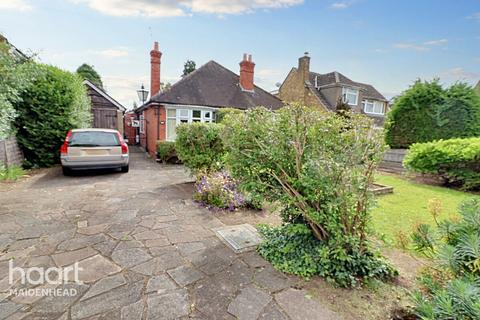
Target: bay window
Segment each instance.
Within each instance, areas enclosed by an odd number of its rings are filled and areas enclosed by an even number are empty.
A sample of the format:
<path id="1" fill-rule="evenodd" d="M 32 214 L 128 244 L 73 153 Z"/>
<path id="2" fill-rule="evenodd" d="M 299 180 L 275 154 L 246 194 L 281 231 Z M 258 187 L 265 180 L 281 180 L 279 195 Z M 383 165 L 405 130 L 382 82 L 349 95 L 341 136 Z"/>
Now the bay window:
<path id="1" fill-rule="evenodd" d="M 176 126 L 183 123 L 192 123 L 196 122 L 201 123 L 209 123 L 214 122 L 215 113 L 214 109 L 210 109 L 182 108 L 181 107 L 175 108 L 167 108 L 166 139 L 169 141 L 174 141 L 176 138 Z"/>

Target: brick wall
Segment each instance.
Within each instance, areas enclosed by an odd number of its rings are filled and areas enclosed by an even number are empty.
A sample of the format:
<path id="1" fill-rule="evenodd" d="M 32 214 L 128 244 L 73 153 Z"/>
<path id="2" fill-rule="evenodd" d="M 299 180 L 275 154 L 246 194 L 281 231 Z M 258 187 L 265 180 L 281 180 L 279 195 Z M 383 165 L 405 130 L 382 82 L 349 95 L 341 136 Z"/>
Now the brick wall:
<path id="1" fill-rule="evenodd" d="M 164 106 L 154 106 L 149 107 L 144 110 L 145 124 L 145 133 L 140 135 L 140 141 L 142 146 L 147 149 L 149 153 L 152 157 L 156 157 L 156 145 L 158 140 L 164 141 L 166 138 L 166 111 Z"/>
<path id="2" fill-rule="evenodd" d="M 21 166 L 24 158 L 20 148 L 19 147 L 17 141 L 15 137 L 11 137 L 4 140 L 0 140 L 0 163 L 5 164 L 8 166 L 16 165 Z"/>

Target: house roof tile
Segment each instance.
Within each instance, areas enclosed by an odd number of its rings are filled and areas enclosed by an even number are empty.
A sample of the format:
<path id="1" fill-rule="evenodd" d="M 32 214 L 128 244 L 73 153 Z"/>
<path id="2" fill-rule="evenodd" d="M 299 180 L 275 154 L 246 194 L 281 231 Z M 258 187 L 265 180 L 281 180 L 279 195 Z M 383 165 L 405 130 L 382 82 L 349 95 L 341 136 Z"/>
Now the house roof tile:
<path id="1" fill-rule="evenodd" d="M 277 109 L 283 106 L 282 101 L 273 95 L 255 85 L 253 92 L 242 90 L 239 84 L 239 76 L 221 65 L 214 61 L 210 61 L 183 78 L 176 83 L 168 90 L 153 96 L 145 106 L 152 102 L 161 103 L 204 106 L 219 107 L 232 107 L 240 109 L 248 109 L 257 106 L 262 106 L 273 109 Z"/>

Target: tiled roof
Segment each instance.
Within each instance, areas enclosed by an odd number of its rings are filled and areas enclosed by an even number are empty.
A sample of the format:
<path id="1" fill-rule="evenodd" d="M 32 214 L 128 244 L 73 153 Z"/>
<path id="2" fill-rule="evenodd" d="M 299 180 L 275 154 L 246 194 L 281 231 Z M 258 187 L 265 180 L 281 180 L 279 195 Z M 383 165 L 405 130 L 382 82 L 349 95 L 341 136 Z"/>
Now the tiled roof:
<path id="1" fill-rule="evenodd" d="M 348 86 L 357 87 L 363 91 L 363 97 L 368 98 L 379 100 L 387 101 L 388 100 L 371 85 L 357 82 L 353 81 L 339 72 L 335 71 L 325 74 L 321 74 L 313 72 L 310 72 L 310 81 L 313 86 L 319 87 L 338 84 L 339 85 L 344 85 Z"/>
<path id="2" fill-rule="evenodd" d="M 252 92 L 242 90 L 239 84 L 239 75 L 236 74 L 214 61 L 210 61 L 193 72 L 186 76 L 176 83 L 168 90 L 153 96 L 147 104 L 151 102 L 190 105 L 218 107 L 232 107 L 240 109 L 248 109 L 258 106 L 262 106 L 273 109 L 277 109 L 283 106 L 282 101 L 273 95 L 262 89 L 256 86 Z"/>

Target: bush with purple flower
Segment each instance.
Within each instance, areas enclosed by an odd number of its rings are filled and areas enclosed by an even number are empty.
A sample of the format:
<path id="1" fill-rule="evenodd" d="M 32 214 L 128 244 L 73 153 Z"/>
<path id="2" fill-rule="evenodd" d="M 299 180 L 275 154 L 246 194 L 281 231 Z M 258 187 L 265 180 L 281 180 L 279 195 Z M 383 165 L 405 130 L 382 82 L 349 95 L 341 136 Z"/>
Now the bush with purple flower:
<path id="1" fill-rule="evenodd" d="M 232 178 L 228 172 L 224 171 L 219 171 L 213 173 L 204 175 L 196 182 L 195 187 L 194 199 L 199 202 L 211 208 L 217 208 L 226 209 L 230 211 L 233 211 L 238 208 L 246 205 L 245 199 L 238 189 L 237 182 Z"/>

